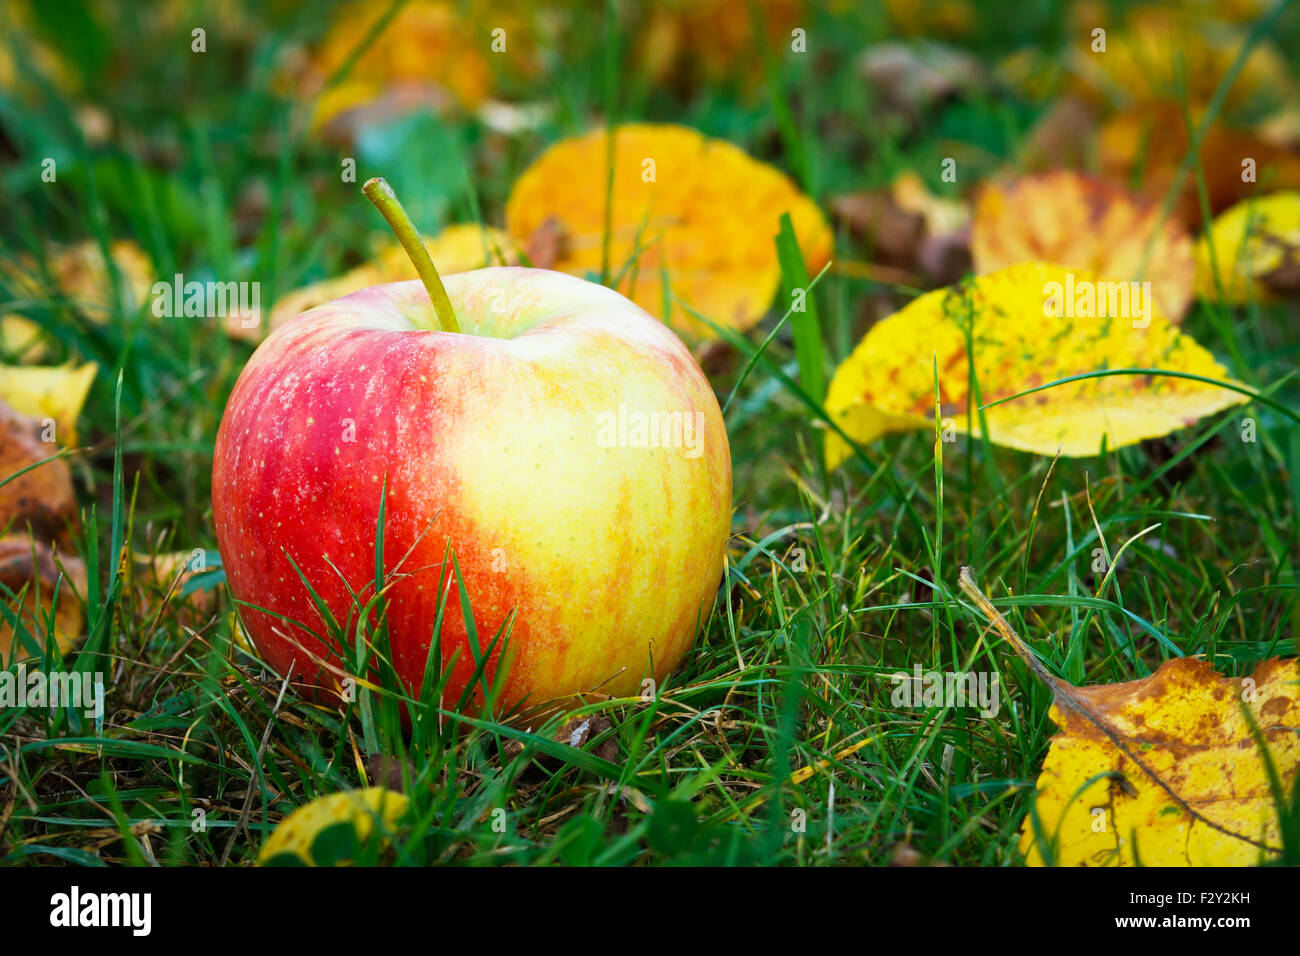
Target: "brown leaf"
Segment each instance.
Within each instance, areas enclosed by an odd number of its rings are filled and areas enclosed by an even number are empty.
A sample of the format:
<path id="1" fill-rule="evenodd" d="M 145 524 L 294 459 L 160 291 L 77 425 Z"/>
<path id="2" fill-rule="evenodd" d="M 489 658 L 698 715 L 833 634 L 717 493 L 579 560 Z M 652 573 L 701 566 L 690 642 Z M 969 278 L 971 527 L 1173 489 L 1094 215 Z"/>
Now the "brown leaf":
<path id="1" fill-rule="evenodd" d="M 592 739 L 600 736 L 610 729 L 611 725 L 609 719 L 598 715 L 589 715 L 584 717 L 575 717 L 566 722 L 557 733 L 557 739 L 577 749 L 584 747 Z M 615 760 L 618 755 L 618 743 L 612 736 L 600 744 L 592 751 L 595 755 L 609 761 Z"/>
<path id="2" fill-rule="evenodd" d="M 51 610 L 57 585 L 59 603 L 54 616 L 56 642 L 62 652 L 68 652 L 83 635 L 83 602 L 88 578 L 84 563 L 78 558 L 58 554 L 47 544 L 24 535 L 11 534 L 0 538 L 0 583 L 17 595 L 22 595 L 21 608 L 6 600 L 11 611 L 15 612 L 31 637 L 43 642 L 46 632 L 45 621 Z M 0 668 L 31 657 L 29 649 L 15 640 L 14 629 L 6 619 L 0 622 Z"/>
<path id="3" fill-rule="evenodd" d="M 1117 115 L 1102 126 L 1096 142 L 1103 176 L 1115 182 L 1139 182 L 1142 193 L 1162 203 L 1175 182 L 1191 141 L 1181 108 L 1171 103 L 1149 107 L 1140 107 Z M 1210 212 L 1215 215 L 1239 201 L 1256 194 L 1263 183 L 1269 191 L 1300 187 L 1300 151 L 1268 142 L 1252 131 L 1216 123 L 1204 134 L 1197 161 L 1205 182 Z M 1194 232 L 1201 227 L 1202 218 L 1195 172 L 1189 172 L 1181 178 L 1174 214 Z M 1243 160 L 1255 160 L 1255 181 L 1243 181 Z"/>
<path id="4" fill-rule="evenodd" d="M 52 431 L 38 419 L 17 413 L 8 405 L 0 400 L 0 482 L 31 466 L 38 465 L 0 486 L 0 534 L 30 535 L 41 541 L 56 544 L 69 551 L 73 549 L 77 536 L 77 509 L 70 471 L 66 460 L 62 458 L 36 465 L 58 452 L 55 442 L 42 440 L 47 436 L 53 438 Z"/>
<path id="5" fill-rule="evenodd" d="M 888 190 L 875 190 L 842 195 L 831 200 L 830 207 L 837 224 L 846 226 L 852 235 L 868 247 L 874 261 L 904 267 L 914 265 L 917 250 L 925 234 L 925 221 L 922 215 L 902 209 Z"/>

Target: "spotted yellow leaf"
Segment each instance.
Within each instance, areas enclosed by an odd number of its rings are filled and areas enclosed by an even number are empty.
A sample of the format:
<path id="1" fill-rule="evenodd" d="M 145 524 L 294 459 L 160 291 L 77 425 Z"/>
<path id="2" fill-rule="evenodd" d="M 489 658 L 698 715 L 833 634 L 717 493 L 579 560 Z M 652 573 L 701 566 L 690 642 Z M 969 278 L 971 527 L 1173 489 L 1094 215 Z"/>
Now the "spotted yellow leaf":
<path id="1" fill-rule="evenodd" d="M 1037 833 L 1032 814 L 1024 821 L 1020 847 L 1030 865 L 1137 866 L 1241 866 L 1274 860 L 1281 847 L 1278 812 L 1272 796 L 1265 761 L 1241 707 L 1245 707 L 1262 735 L 1286 793 L 1295 783 L 1300 760 L 1300 667 L 1295 660 L 1271 659 L 1260 664 L 1249 679 L 1223 677 L 1204 660 L 1182 658 L 1166 661 L 1155 673 L 1141 680 L 1071 689 L 1090 713 L 1089 717 L 1072 703 L 1055 703 L 1050 716 L 1059 729 L 1039 776 L 1036 800 Z"/>
<path id="2" fill-rule="evenodd" d="M 1171 324 L 1138 286 L 1093 279 L 1090 275 L 1043 263 L 1024 263 L 922 296 L 872 327 L 832 379 L 826 406 L 829 417 L 854 441 L 863 445 L 887 433 L 931 426 L 936 412 L 936 376 L 939 414 L 957 431 L 979 432 L 978 411 L 968 423 L 966 406 L 978 407 L 968 383 L 972 357 L 981 403 L 988 404 L 1066 378 L 1106 370 L 1151 369 L 1228 382 L 1226 372 L 1207 351 Z M 1126 374 L 1082 379 L 1029 394 L 984 410 L 990 441 L 1042 455 L 1083 456 L 1165 434 L 1245 400 L 1243 394 L 1212 384 L 1160 374 Z M 837 467 L 850 453 L 849 445 L 833 431 L 826 436 L 828 466 Z M 968 333 L 973 346 L 973 357 L 967 354 Z"/>
<path id="3" fill-rule="evenodd" d="M 1300 191 L 1285 191 L 1239 202 L 1218 216 L 1196 246 L 1196 292 L 1204 298 L 1234 304 L 1242 304 L 1252 301 L 1269 301 L 1300 294 Z"/>
<path id="4" fill-rule="evenodd" d="M 684 334 L 701 339 L 712 334 L 677 302 L 665 313 L 665 277 L 673 295 L 713 323 L 742 330 L 751 327 L 769 308 L 781 278 L 775 243 L 782 213 L 789 212 L 810 275 L 816 274 L 830 258 L 833 237 L 822 213 L 784 173 L 754 159 L 730 142 L 708 138 L 693 129 L 672 125 L 630 124 L 615 129 L 608 257 L 610 276 L 619 291 Z M 582 276 L 600 275 L 605 258 L 607 136 L 603 128 L 550 146 L 516 181 L 506 207 L 507 232 L 528 250 L 533 263 Z M 542 237 L 551 255 L 534 254 Z"/>
<path id="5" fill-rule="evenodd" d="M 1054 694 L 1051 718 L 1059 728 L 1039 776 L 1035 804 L 1023 823 L 1020 847 L 1030 865 L 1111 866 L 1240 866 L 1275 861 L 1283 851 L 1280 815 L 1290 811 L 1277 801 L 1289 799 L 1300 769 L 1300 662 L 1276 658 L 1260 663 L 1249 678 L 1226 678 L 1205 661 L 1189 657 L 1169 660 L 1147 678 L 1114 684 L 1078 688 L 1050 673 L 976 584 L 970 568 L 960 570 L 959 587 L 1028 667 Z"/>
<path id="6" fill-rule="evenodd" d="M 356 833 L 358 845 L 365 844 L 379 823 L 381 833 L 391 830 L 406 811 L 408 797 L 380 786 L 329 794 L 296 809 L 278 825 L 264 844 L 258 856 L 258 864 L 263 864 L 282 854 L 298 857 L 304 865 L 318 865 L 312 854 L 313 844 L 317 836 L 327 828 L 337 824 L 351 824 Z"/>

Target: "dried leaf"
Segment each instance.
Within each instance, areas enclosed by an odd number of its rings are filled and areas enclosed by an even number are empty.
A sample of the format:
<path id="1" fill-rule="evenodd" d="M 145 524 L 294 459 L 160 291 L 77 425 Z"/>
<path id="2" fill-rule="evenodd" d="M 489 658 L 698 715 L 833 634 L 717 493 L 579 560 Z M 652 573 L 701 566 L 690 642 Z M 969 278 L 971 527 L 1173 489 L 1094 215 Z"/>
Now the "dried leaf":
<path id="1" fill-rule="evenodd" d="M 51 245 L 47 252 L 47 264 L 57 292 L 93 321 L 103 323 L 118 315 L 134 315 L 145 302 L 152 288 L 153 269 L 149 258 L 137 244 L 130 240 L 114 240 L 109 243 L 109 252 L 121 282 L 121 300 L 114 305 L 112 277 L 97 240 L 89 239 L 66 247 Z M 48 293 L 39 266 L 31 256 L 24 254 L 14 260 L 0 261 L 0 271 L 12 282 L 19 298 L 45 299 Z"/>
<path id="2" fill-rule="evenodd" d="M 985 274 L 1019 262 L 1038 261 L 1084 270 L 1108 279 L 1149 281 L 1163 314 L 1178 323 L 1191 302 L 1195 270 L 1192 240 L 1178 222 L 1161 218 L 1157 205 L 1118 187 L 1072 171 L 1058 170 L 985 187 L 977 200 L 970 241 L 975 270 Z"/>
<path id="3" fill-rule="evenodd" d="M 71 549 L 76 539 L 78 513 L 70 471 L 66 459 L 47 460 L 57 453 L 57 445 L 51 440 L 53 431 L 39 420 L 19 413 L 0 400 L 0 481 L 7 482 L 0 486 L 0 535 L 15 533 L 25 537 L 29 534 L 40 540 Z"/>
<path id="4" fill-rule="evenodd" d="M 1197 293 L 1207 299 L 1235 304 L 1273 300 L 1300 295 L 1300 191 L 1288 191 L 1243 201 L 1218 216 L 1196 246 Z"/>
<path id="5" fill-rule="evenodd" d="M 326 795 L 296 809 L 278 825 L 264 844 L 257 859 L 260 866 L 283 854 L 297 858 L 302 865 L 315 866 L 321 863 L 313 856 L 313 845 L 322 832 L 340 823 L 353 826 L 358 846 L 367 843 L 378 821 L 383 830 L 391 830 L 405 813 L 409 802 L 405 795 L 380 787 L 372 787 Z"/>
<path id="6" fill-rule="evenodd" d="M 711 321 L 741 330 L 751 327 L 768 309 L 781 278 L 774 242 L 782 212 L 790 212 L 809 274 L 816 274 L 829 259 L 833 237 L 820 211 L 783 173 L 752 158 L 732 144 L 681 126 L 632 124 L 618 127 L 615 137 L 609 265 L 620 292 L 688 336 L 706 339 L 712 335 L 677 303 L 665 317 L 661 270 L 665 272 L 672 292 Z M 539 230 L 561 229 L 560 256 L 553 268 L 581 276 L 601 274 L 606 215 L 607 135 L 603 129 L 553 145 L 518 178 L 506 207 L 507 232 L 525 247 Z"/>
<path id="7" fill-rule="evenodd" d="M 1097 17 L 1073 34 L 1079 39 L 1069 57 L 1070 73 L 1080 79 L 1077 88 L 1104 103 L 1132 103 L 1179 102 L 1184 98 L 1195 105 L 1208 103 L 1245 44 L 1246 34 L 1242 29 L 1211 20 L 1180 4 L 1166 5 L 1150 4 L 1130 10 L 1122 27 L 1108 29 L 1106 52 L 1093 52 L 1092 28 L 1108 26 L 1109 17 Z M 1252 48 L 1238 76 L 1227 92 L 1226 107 L 1232 109 L 1273 97 L 1285 101 L 1295 88 L 1286 61 L 1266 39 Z"/>
<path id="8" fill-rule="evenodd" d="M 917 214 L 923 218 L 927 233 L 933 236 L 954 233 L 966 228 L 971 223 L 971 209 L 967 203 L 959 199 L 952 199 L 934 195 L 916 172 L 908 171 L 898 175 L 891 184 L 891 193 L 898 206 L 906 212 Z"/>
<path id="9" fill-rule="evenodd" d="M 77 540 L 78 512 L 70 471 L 66 459 L 47 460 L 58 451 L 53 438 L 54 429 L 37 419 L 18 413 L 0 400 L 0 487 L 0 580 L 14 595 L 23 594 L 21 609 L 15 601 L 4 600 L 9 612 L 18 614 L 28 632 L 40 642 L 47 631 L 44 622 L 51 609 L 62 566 L 69 575 L 60 588 L 55 620 L 56 640 L 63 651 L 69 650 L 82 634 L 83 616 L 79 595 L 85 595 L 86 573 L 83 562 L 71 556 Z M 0 667 L 29 656 L 27 648 L 14 649 L 14 629 L 7 616 L 0 623 Z"/>
<path id="10" fill-rule="evenodd" d="M 1190 138 L 1181 108 L 1170 103 L 1126 111 L 1105 122 L 1098 135 L 1097 147 L 1102 174 L 1111 181 L 1137 183 L 1144 195 L 1163 203 L 1174 183 L 1189 149 Z M 1264 141 L 1256 132 L 1215 123 L 1205 134 L 1197 154 L 1211 213 L 1215 215 L 1237 202 L 1256 194 L 1261 183 L 1274 190 L 1300 188 L 1300 152 Z M 1196 176 L 1190 169 L 1181 179 L 1173 212 L 1191 230 L 1198 230 L 1203 220 Z M 1255 178 L 1246 178 L 1244 164 L 1251 160 Z M 1200 123 L 1195 114 L 1192 123 Z"/>
<path id="11" fill-rule="evenodd" d="M 679 90 L 689 90 L 705 84 L 714 85 L 738 82 L 750 88 L 760 85 L 762 71 L 744 68 L 761 60 L 762 46 L 754 33 L 755 19 L 748 10 L 738 10 L 732 0 L 662 0 L 646 5 L 646 22 L 634 31 L 636 59 L 656 86 L 672 84 Z M 762 26 L 766 44 L 773 49 L 789 43 L 792 29 L 805 24 L 808 4 L 803 0 L 756 0 L 754 7 Z"/>
<path id="12" fill-rule="evenodd" d="M 53 426 L 53 439 L 63 446 L 72 447 L 76 445 L 76 423 L 98 369 L 98 364 L 91 362 L 80 366 L 71 365 L 46 367 L 0 365 L 0 398 L 19 413 L 33 417 L 41 423 L 42 429 Z"/>
<path id="13" fill-rule="evenodd" d="M 952 37 L 965 36 L 972 28 L 976 19 L 976 7 L 967 0 L 885 0 L 885 6 L 895 31 L 906 36 L 929 36 L 940 35 Z"/>
<path id="14" fill-rule="evenodd" d="M 0 623 L 0 669 L 33 656 L 27 645 L 16 640 L 10 616 L 16 616 L 31 639 L 41 644 L 47 632 L 46 622 L 53 606 L 56 589 L 58 593 L 58 605 L 54 612 L 54 636 L 60 651 L 67 654 L 83 636 L 84 618 L 83 603 L 86 592 L 87 575 L 84 563 L 78 558 L 58 553 L 48 544 L 24 534 L 7 534 L 0 538 L 0 582 L 11 594 L 23 596 L 20 603 L 3 597 L 6 612 Z"/>
<path id="15" fill-rule="evenodd" d="M 1215 672 L 1208 662 L 1191 658 L 1170 659 L 1148 678 L 1115 684 L 1078 688 L 1050 674 L 975 583 L 970 568 L 961 568 L 959 585 L 1039 680 L 1053 692 L 1052 720 L 1059 726 L 1039 778 L 1035 813 L 1046 838 L 1055 843 L 1054 861 L 1062 865 L 1103 866 L 1238 866 L 1267 861 L 1282 849 L 1279 818 L 1258 733 L 1286 794 L 1295 785 L 1300 765 L 1300 662 L 1275 658 L 1261 663 L 1249 679 L 1229 679 Z M 1032 812 L 1024 822 L 1021 849 L 1030 865 L 1043 865 L 1048 855 L 1039 844 Z"/>
<path id="16" fill-rule="evenodd" d="M 846 194 L 832 198 L 830 208 L 837 223 L 848 229 L 853 237 L 866 245 L 874 261 L 903 268 L 915 267 L 918 250 L 925 237 L 926 226 L 924 217 L 920 212 L 903 209 L 889 191 L 877 190 Z"/>
<path id="17" fill-rule="evenodd" d="M 868 47 L 858 61 L 859 72 L 870 86 L 873 95 L 882 110 L 915 120 L 942 100 L 976 92 L 986 86 L 987 78 L 981 63 L 968 53 L 938 44 L 917 42 L 911 43 L 896 42 L 878 44 Z"/>
<path id="18" fill-rule="evenodd" d="M 1050 264 L 1024 263 L 976 279 L 969 285 L 930 292 L 875 325 L 833 376 L 826 407 L 829 416 L 857 443 L 868 443 L 888 432 L 930 427 L 935 411 L 936 366 L 941 417 L 951 418 L 954 430 L 979 433 L 979 418 L 967 423 L 968 379 L 967 328 L 974 344 L 974 365 L 981 401 L 986 404 L 1059 379 L 1105 369 L 1152 368 L 1226 380 L 1226 372 L 1207 352 L 1152 308 L 1146 327 L 1123 306 L 1129 290 Z M 1103 443 L 1113 448 L 1165 434 L 1244 400 L 1242 395 L 1217 386 L 1160 375 L 1126 375 L 1084 379 L 1029 395 L 985 410 L 990 441 L 1043 455 L 1087 456 L 1098 453 Z M 849 446 L 833 431 L 826 436 L 827 465 L 837 467 L 849 453 Z"/>
<path id="19" fill-rule="evenodd" d="M 498 72 L 512 71 L 519 76 L 531 76 L 536 67 L 532 39 L 534 18 L 525 16 L 526 8 L 477 0 L 450 3 L 445 0 L 411 0 L 401 7 L 340 81 L 331 86 L 327 84 L 350 60 L 359 42 L 393 7 L 389 0 L 361 0 L 340 7 L 322 41 L 303 63 L 295 64 L 289 83 L 298 102 L 314 102 L 309 125 L 333 142 L 351 142 L 359 130 L 409 110 L 428 109 L 441 112 L 454 105 L 474 110 L 496 89 Z M 494 29 L 504 30 L 509 56 L 492 54 Z"/>
<path id="20" fill-rule="evenodd" d="M 186 583 L 209 570 L 203 565 L 204 553 L 201 549 L 151 554 L 132 552 L 131 584 L 139 590 L 139 601 L 136 606 L 136 614 L 147 620 L 154 620 L 164 608 L 170 608 L 177 625 L 197 629 L 214 613 L 216 604 L 216 592 L 209 588 L 195 588 L 188 594 L 183 594 Z"/>

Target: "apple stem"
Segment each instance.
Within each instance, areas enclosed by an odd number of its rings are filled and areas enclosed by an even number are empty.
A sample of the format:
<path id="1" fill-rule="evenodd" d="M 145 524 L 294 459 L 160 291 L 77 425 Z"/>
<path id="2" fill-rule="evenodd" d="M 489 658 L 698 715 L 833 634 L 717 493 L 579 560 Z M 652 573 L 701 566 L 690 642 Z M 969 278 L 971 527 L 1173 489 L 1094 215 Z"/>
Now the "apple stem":
<path id="1" fill-rule="evenodd" d="M 421 237 L 392 189 L 383 178 L 377 177 L 368 180 L 362 187 L 362 192 L 384 217 L 413 264 L 432 302 L 436 315 L 436 325 L 443 331 L 458 333 L 461 329 L 447 293 L 437 270 Z"/>

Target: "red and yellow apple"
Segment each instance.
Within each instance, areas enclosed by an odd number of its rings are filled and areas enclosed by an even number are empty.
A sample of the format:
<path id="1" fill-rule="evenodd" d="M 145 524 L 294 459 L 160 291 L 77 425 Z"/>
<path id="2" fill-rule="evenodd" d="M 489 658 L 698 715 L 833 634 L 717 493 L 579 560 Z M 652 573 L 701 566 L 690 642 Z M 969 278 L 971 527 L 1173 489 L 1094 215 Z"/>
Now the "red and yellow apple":
<path id="1" fill-rule="evenodd" d="M 383 495 L 387 621 L 394 667 L 412 695 L 421 687 L 441 599 L 443 667 L 450 671 L 441 706 L 455 705 L 492 637 L 509 621 L 508 653 L 490 659 L 489 680 L 501 679 L 497 708 L 539 705 L 585 694 L 628 695 L 648 676 L 660 680 L 679 662 L 710 612 L 721 576 L 732 505 L 728 439 L 715 394 L 686 347 L 669 329 L 615 291 L 560 273 L 526 268 L 491 268 L 446 277 L 445 286 L 414 281 L 375 286 L 312 309 L 273 333 L 254 353 L 234 388 L 216 439 L 212 504 L 219 548 L 248 635 L 267 664 L 319 688 L 335 688 L 348 670 L 298 570 L 340 623 L 356 619 L 353 594 L 364 604 L 374 595 L 376 527 Z M 478 646 L 472 647 L 451 562 L 442 567 L 450 546 L 470 601 Z"/>

